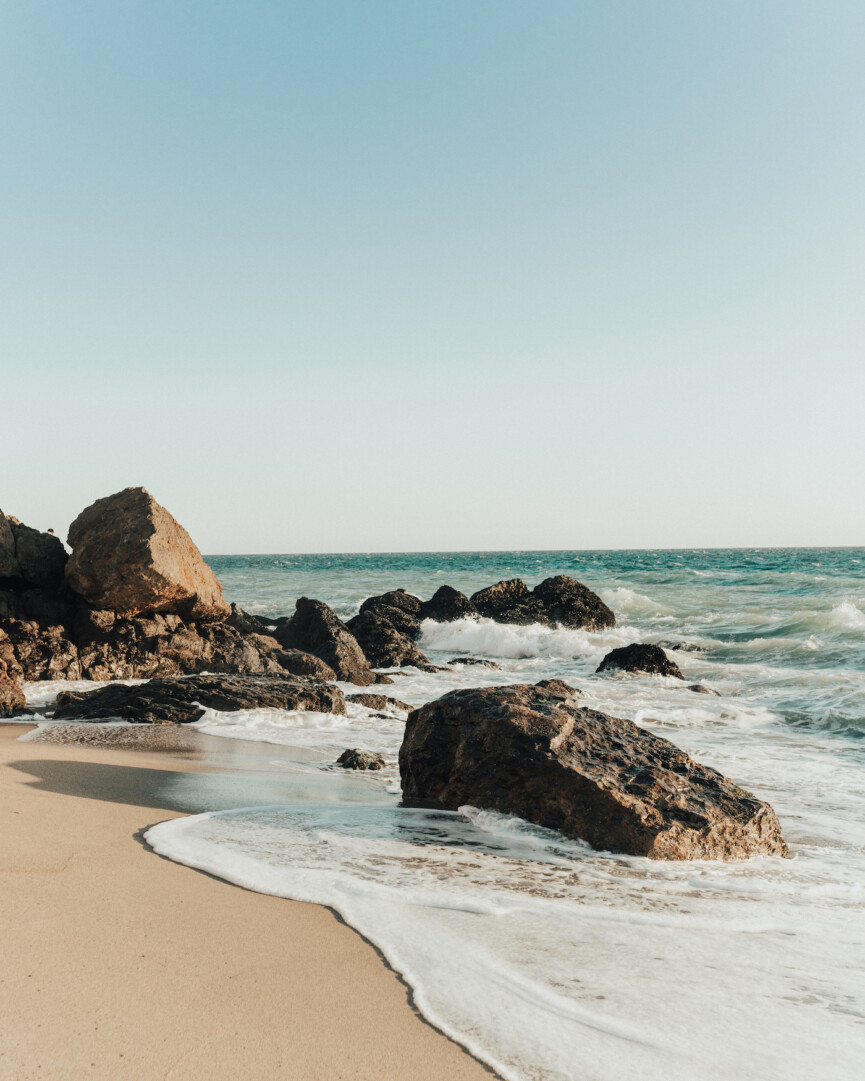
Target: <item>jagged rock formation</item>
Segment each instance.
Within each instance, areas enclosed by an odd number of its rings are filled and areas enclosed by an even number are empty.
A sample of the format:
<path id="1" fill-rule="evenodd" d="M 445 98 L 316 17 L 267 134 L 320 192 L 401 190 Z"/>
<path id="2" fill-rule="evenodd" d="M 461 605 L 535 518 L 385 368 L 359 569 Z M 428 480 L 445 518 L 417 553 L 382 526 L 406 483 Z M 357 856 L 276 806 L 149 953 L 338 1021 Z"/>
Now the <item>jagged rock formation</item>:
<path id="1" fill-rule="evenodd" d="M 672 744 L 632 724 L 580 706 L 575 689 L 556 679 L 535 684 L 454 691 L 410 713 L 399 758 L 405 800 L 456 809 L 466 804 L 519 816 L 588 842 L 595 848 L 661 859 L 737 859 L 759 854 L 787 855 L 776 814 L 767 803 L 744 795 L 743 791 L 717 771 L 699 764 Z"/>
<path id="2" fill-rule="evenodd" d="M 358 643 L 346 626 L 327 605 L 320 601 L 302 597 L 296 603 L 296 612 L 291 618 L 278 620 L 273 635 L 286 649 L 297 649 L 317 656 L 332 668 L 339 678 L 363 686 L 377 682 L 376 674 L 371 671 L 370 664 Z"/>

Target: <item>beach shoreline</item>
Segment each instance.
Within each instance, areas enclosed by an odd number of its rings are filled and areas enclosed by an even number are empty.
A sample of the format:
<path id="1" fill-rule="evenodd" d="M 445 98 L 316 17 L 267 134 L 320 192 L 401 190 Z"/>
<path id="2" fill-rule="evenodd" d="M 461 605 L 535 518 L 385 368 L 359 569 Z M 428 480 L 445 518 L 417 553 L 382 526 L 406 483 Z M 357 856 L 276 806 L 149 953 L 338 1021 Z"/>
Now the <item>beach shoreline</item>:
<path id="1" fill-rule="evenodd" d="M 0 1077 L 18 1081 L 90 1078 L 182 1081 L 227 1078 L 238 1081 L 285 1076 L 297 1081 L 351 1078 L 475 1081 L 495 1075 L 421 1017 L 412 1004 L 410 991 L 370 944 L 326 908 L 250 892 L 157 856 L 141 837 L 151 825 L 184 813 L 166 791 L 172 774 L 203 772 L 201 762 L 149 751 L 17 741 L 27 726 L 0 723 L 0 783 L 4 820 L 0 874 L 3 884 L 0 912 L 6 930 L 0 996 L 5 1031 L 0 1052 Z"/>

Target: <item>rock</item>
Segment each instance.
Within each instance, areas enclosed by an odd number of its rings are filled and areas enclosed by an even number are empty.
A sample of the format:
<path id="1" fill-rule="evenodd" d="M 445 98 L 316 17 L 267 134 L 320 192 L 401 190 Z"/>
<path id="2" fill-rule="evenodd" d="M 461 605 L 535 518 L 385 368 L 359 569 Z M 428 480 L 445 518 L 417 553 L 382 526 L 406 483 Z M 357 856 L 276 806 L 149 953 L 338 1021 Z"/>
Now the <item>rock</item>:
<path id="1" fill-rule="evenodd" d="M 267 708 L 345 714 L 345 702 L 342 692 L 336 687 L 288 677 L 244 675 L 200 675 L 180 678 L 154 679 L 139 685 L 112 684 L 89 692 L 60 692 L 54 714 L 55 719 L 103 720 L 110 718 L 121 718 L 135 723 L 182 724 L 197 721 L 207 708 L 227 712 L 248 709 Z"/>
<path id="2" fill-rule="evenodd" d="M 482 666 L 489 669 L 500 670 L 501 666 L 494 661 L 479 658 L 467 657 L 454 658 L 447 662 L 449 665 L 468 666 Z"/>
<path id="3" fill-rule="evenodd" d="M 687 687 L 688 690 L 696 693 L 720 697 L 720 692 L 711 688 L 705 686 L 701 684 L 694 684 Z"/>
<path id="4" fill-rule="evenodd" d="M 69 529 L 68 542 L 73 551 L 66 568 L 66 580 L 71 589 L 95 608 L 111 610 L 125 616 L 168 611 L 198 621 L 222 620 L 231 613 L 223 598 L 221 586 L 186 531 L 144 488 L 134 487 L 96 501 L 76 518 Z"/>
<path id="5" fill-rule="evenodd" d="M 420 635 L 420 625 L 418 615 L 421 605 L 420 599 L 402 588 L 378 596 L 370 597 L 361 604 L 359 615 L 372 612 L 387 619 L 395 628 L 413 640 Z M 351 620 L 347 625 L 351 626 Z"/>
<path id="6" fill-rule="evenodd" d="M 9 673 L 5 660 L 0 659 L 0 717 L 13 715 L 26 709 L 26 699 L 22 689 Z"/>
<path id="7" fill-rule="evenodd" d="M 33 621 L 10 619 L 0 620 L 0 626 L 11 650 L 21 678 L 27 681 L 75 679 L 83 678 L 77 649 L 74 643 L 67 637 L 65 627 L 58 625 L 44 626 Z"/>
<path id="8" fill-rule="evenodd" d="M 296 601 L 296 612 L 290 619 L 278 621 L 273 635 L 283 647 L 313 654 L 326 662 L 336 673 L 339 678 L 363 686 L 376 682 L 375 675 L 371 672 L 369 662 L 354 636 L 329 607 L 322 602 L 303 597 Z"/>
<path id="9" fill-rule="evenodd" d="M 346 696 L 346 701 L 358 704 L 374 710 L 385 710 L 392 708 L 407 712 L 411 710 L 411 706 L 397 699 L 382 694 L 366 693 L 354 694 Z"/>
<path id="10" fill-rule="evenodd" d="M 416 618 L 400 609 L 384 605 L 380 605 L 363 610 L 357 615 L 348 620 L 346 625 L 360 642 L 355 626 L 363 628 L 372 625 L 372 620 L 376 623 L 386 623 L 412 642 L 419 636 L 420 626 Z"/>
<path id="11" fill-rule="evenodd" d="M 521 625 L 540 624 L 549 625 L 550 621 L 540 600 L 532 595 L 521 578 L 499 582 L 472 595 L 471 600 L 480 615 L 498 622 Z"/>
<path id="12" fill-rule="evenodd" d="M 5 516 L 0 510 L 0 583 L 43 589 L 57 589 L 63 582 L 64 570 L 68 557 L 62 542 L 51 533 L 45 533 L 23 524 L 17 518 Z"/>
<path id="13" fill-rule="evenodd" d="M 344 750 L 337 760 L 337 764 L 341 765 L 344 769 L 361 770 L 382 770 L 385 766 L 385 760 L 380 754 L 356 748 Z"/>
<path id="14" fill-rule="evenodd" d="M 544 579 L 531 593 L 541 604 L 548 620 L 552 625 L 593 631 L 616 627 L 616 616 L 599 596 L 575 579 L 564 575 Z"/>
<path id="15" fill-rule="evenodd" d="M 324 661 L 315 655 L 296 650 L 280 650 L 274 656 L 284 670 L 294 675 L 324 681 L 336 681 L 338 677 L 335 671 Z"/>
<path id="16" fill-rule="evenodd" d="M 640 643 L 633 643 L 626 646 L 614 649 L 604 657 L 596 671 L 600 672 L 619 669 L 625 671 L 673 677 L 680 679 L 684 678 L 676 663 L 671 661 L 660 647 L 656 645 Z"/>
<path id="17" fill-rule="evenodd" d="M 21 618 L 48 625 L 52 624 L 68 626 L 73 622 L 76 610 L 72 594 L 67 590 L 54 590 L 43 588 L 28 588 L 19 593 L 18 610 Z"/>
<path id="18" fill-rule="evenodd" d="M 438 622 L 452 622 L 460 619 L 477 617 L 479 613 L 475 605 L 464 594 L 450 586 L 444 584 L 436 592 L 431 599 L 422 604 L 418 614 L 421 621 L 428 619 Z"/>
<path id="19" fill-rule="evenodd" d="M 20 579 L 20 569 L 15 552 L 15 539 L 11 524 L 0 509 L 0 585 Z"/>
<path id="20" fill-rule="evenodd" d="M 384 608 L 366 610 L 349 620 L 348 626 L 370 664 L 373 668 L 389 668 L 430 663 L 414 643 L 410 637 L 397 629 L 390 621 Z"/>
<path id="21" fill-rule="evenodd" d="M 515 815 L 588 842 L 595 848 L 659 859 L 737 859 L 755 855 L 787 855 L 787 850 L 775 812 L 767 803 L 743 795 L 743 791 L 718 772 L 697 763 L 671 743 L 626 721 L 578 705 L 574 689 L 556 679 L 536 684 L 457 690 L 412 712 L 408 717 L 399 760 L 405 802 L 455 809 L 465 804 Z"/>
<path id="22" fill-rule="evenodd" d="M 230 614 L 225 622 L 245 634 L 254 633 L 264 635 L 272 635 L 273 621 L 268 620 L 246 612 L 233 602 L 230 606 Z"/>

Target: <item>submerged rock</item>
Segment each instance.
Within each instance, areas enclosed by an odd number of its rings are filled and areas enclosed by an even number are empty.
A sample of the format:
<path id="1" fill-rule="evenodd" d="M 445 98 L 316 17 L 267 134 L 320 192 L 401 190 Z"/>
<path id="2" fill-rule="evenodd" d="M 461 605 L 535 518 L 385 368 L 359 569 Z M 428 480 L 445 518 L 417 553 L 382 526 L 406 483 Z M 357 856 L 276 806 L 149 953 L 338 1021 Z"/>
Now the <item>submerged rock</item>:
<path id="1" fill-rule="evenodd" d="M 430 600 L 422 603 L 418 614 L 421 621 L 428 619 L 438 622 L 452 622 L 460 619 L 479 616 L 478 609 L 466 595 L 448 585 L 443 585 L 436 592 Z"/>
<path id="2" fill-rule="evenodd" d="M 320 658 L 332 668 L 339 678 L 363 686 L 376 682 L 376 677 L 371 671 L 369 662 L 355 637 L 346 626 L 324 602 L 303 597 L 296 601 L 296 613 L 289 619 L 278 620 L 272 635 L 286 648 L 310 653 Z"/>
<path id="3" fill-rule="evenodd" d="M 346 710 L 342 690 L 333 686 L 285 677 L 241 675 L 201 675 L 180 678 L 156 679 L 140 685 L 113 684 L 88 692 L 61 692 L 57 700 L 53 719 L 100 720 L 118 718 L 137 723 L 182 724 L 198 721 L 207 708 L 226 712 L 262 708 L 344 714 Z"/>
<path id="4" fill-rule="evenodd" d="M 766 802 L 744 796 L 741 789 L 717 771 L 699 764 L 671 743 L 631 723 L 579 706 L 575 689 L 556 679 L 536 684 L 457 690 L 409 714 L 399 759 L 405 801 L 454 809 L 467 804 L 518 816 L 588 842 L 595 848 L 661 859 L 737 859 L 760 854 L 787 855 L 776 814 Z"/>
<path id="5" fill-rule="evenodd" d="M 72 590 L 97 609 L 107 609 L 129 617 L 145 613 L 171 612 L 196 621 L 223 619 L 231 613 L 221 586 L 187 532 L 143 487 L 133 487 L 98 500 L 79 514 L 69 529 L 68 542 L 73 552 L 66 567 L 66 580 Z"/>
<path id="6" fill-rule="evenodd" d="M 480 666 L 494 670 L 500 670 L 501 666 L 497 663 L 490 660 L 471 657 L 458 657 L 446 662 L 450 665 L 465 666 Z"/>
<path id="7" fill-rule="evenodd" d="M 673 677 L 680 679 L 685 679 L 676 663 L 670 660 L 662 649 L 657 645 L 641 643 L 633 643 L 626 646 L 614 649 L 605 656 L 596 670 L 598 673 L 610 670 L 617 670 Z"/>
<path id="8" fill-rule="evenodd" d="M 687 689 L 693 692 L 701 694 L 720 697 L 720 692 L 701 684 L 695 684 L 687 686 Z"/>
<path id="9" fill-rule="evenodd" d="M 344 750 L 337 760 L 337 764 L 345 769 L 360 770 L 380 770 L 384 768 L 386 763 L 383 757 L 377 753 L 356 748 Z"/>

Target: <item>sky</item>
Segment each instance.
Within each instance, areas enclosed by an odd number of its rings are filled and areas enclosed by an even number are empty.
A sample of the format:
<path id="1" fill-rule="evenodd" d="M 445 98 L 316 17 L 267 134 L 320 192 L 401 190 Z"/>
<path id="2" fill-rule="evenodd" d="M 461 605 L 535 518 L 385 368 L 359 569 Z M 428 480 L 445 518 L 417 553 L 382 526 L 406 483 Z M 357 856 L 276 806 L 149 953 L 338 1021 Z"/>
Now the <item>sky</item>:
<path id="1" fill-rule="evenodd" d="M 860 1 L 690 0 L 350 0 L 6 0 L 0 11 L 0 508 L 37 527 L 64 531 L 83 506 L 129 485 L 143 485 L 180 520 L 205 553 L 865 545 L 865 120 L 865 6 Z"/>

